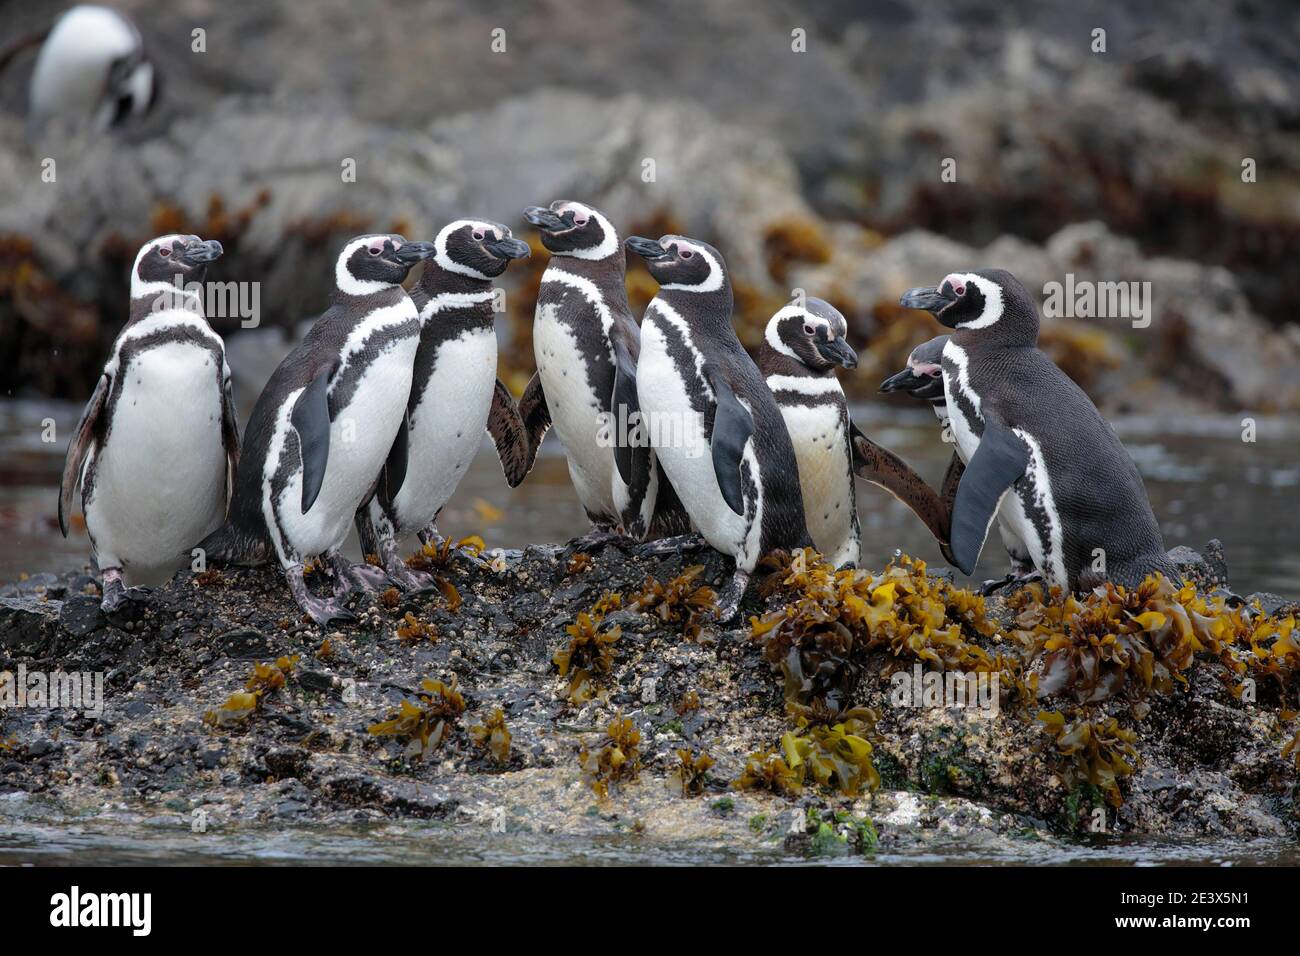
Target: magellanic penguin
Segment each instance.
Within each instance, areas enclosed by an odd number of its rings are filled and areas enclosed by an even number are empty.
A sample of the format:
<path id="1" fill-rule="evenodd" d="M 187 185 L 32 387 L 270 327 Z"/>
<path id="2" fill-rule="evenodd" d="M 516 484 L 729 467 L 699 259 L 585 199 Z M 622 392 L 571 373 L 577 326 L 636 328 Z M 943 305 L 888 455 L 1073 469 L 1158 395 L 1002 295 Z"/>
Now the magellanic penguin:
<path id="1" fill-rule="evenodd" d="M 502 274 L 512 260 L 528 257 L 530 248 L 501 223 L 462 218 L 445 226 L 434 239 L 435 250 L 411 296 L 419 313 L 421 331 L 407 411 L 409 426 L 406 475 L 395 498 L 386 497 L 387 481 L 380 481 L 378 493 L 357 512 L 357 525 L 364 553 L 378 555 L 389 576 L 404 589 L 422 589 L 434 583 L 428 575 L 407 568 L 396 545 L 399 537 L 415 533 L 424 544 L 438 541 L 435 519 L 460 482 L 478 450 L 485 427 L 492 436 L 509 485 L 514 488 L 525 478 L 529 447 L 513 396 L 496 375 L 498 354 L 492 280 Z"/>
<path id="2" fill-rule="evenodd" d="M 156 69 L 149 57 L 139 31 L 125 15 L 102 5 L 76 5 L 62 14 L 47 32 L 21 38 L 0 54 L 0 73 L 19 51 L 41 44 L 29 85 L 29 123 L 37 131 L 53 119 L 102 132 L 145 113 L 154 105 L 159 87 Z"/>
<path id="3" fill-rule="evenodd" d="M 391 501 L 402 488 L 406 461 L 406 413 L 421 333 L 417 308 L 401 285 L 411 268 L 434 253 L 434 244 L 380 234 L 350 239 L 337 259 L 331 304 L 302 341 L 277 367 L 258 399 L 248 423 L 228 521 L 202 544 L 211 559 L 238 564 L 258 564 L 278 558 L 298 605 L 319 625 L 353 617 L 340 600 L 353 586 L 369 590 L 387 585 L 388 579 L 378 568 L 350 563 L 339 552 L 358 507 L 375 491 L 382 471 L 386 486 L 381 490 Z M 304 581 L 304 560 L 315 555 L 326 558 L 335 576 L 335 596 L 325 600 L 309 594 Z"/>
<path id="4" fill-rule="evenodd" d="M 735 558 L 736 574 L 719 599 L 721 621 L 734 617 L 753 568 L 766 553 L 814 546 L 805 522 L 798 464 L 780 408 L 732 327 L 733 292 L 722 255 L 708 243 L 669 234 L 657 241 L 639 237 L 628 238 L 626 247 L 643 257 L 660 288 L 643 317 L 641 354 L 636 373 L 634 400 L 664 471 L 694 523 L 712 547 Z"/>
<path id="5" fill-rule="evenodd" d="M 540 230 L 542 244 L 551 254 L 538 294 L 533 331 L 537 372 L 522 394 L 518 408 L 530 435 L 530 453 L 534 455 L 548 428 L 553 427 L 565 448 L 571 480 L 595 531 L 573 543 L 577 548 L 597 543 L 620 531 L 634 538 L 649 539 L 687 532 L 689 520 L 671 488 L 666 488 L 648 442 L 630 418 L 623 396 L 634 391 L 640 334 L 626 297 L 626 256 L 616 230 L 604 213 L 573 201 L 555 201 L 549 208 L 529 207 L 523 217 Z"/>
<path id="6" fill-rule="evenodd" d="M 757 363 L 781 410 L 797 460 L 807 526 L 816 548 L 837 567 L 858 565 L 861 537 L 853 478 L 855 474 L 884 488 L 914 511 L 942 544 L 948 540 L 948 512 L 936 493 L 901 458 L 867 438 L 851 420 L 845 395 L 835 374 L 836 367 L 857 368 L 857 354 L 846 342 L 847 323 L 843 315 L 825 300 L 811 298 L 784 306 L 769 319 Z"/>
<path id="7" fill-rule="evenodd" d="M 142 246 L 132 266 L 130 314 L 69 443 L 62 478 L 59 506 L 60 528 L 66 537 L 73 495 L 79 482 L 87 529 L 97 565 L 103 574 L 103 610 L 115 611 L 125 598 L 139 598 L 141 592 L 125 583 L 157 584 L 190 558 L 190 550 L 223 520 L 239 451 L 238 430 L 223 342 L 205 320 L 200 293 L 194 288 L 206 265 L 222 255 L 221 244 L 191 235 L 167 235 Z"/>
<path id="8" fill-rule="evenodd" d="M 955 447 L 939 493 L 941 505 L 945 513 L 950 515 L 958 486 L 966 465 L 961 449 L 952 437 L 942 372 L 942 353 L 950 337 L 944 334 L 916 347 L 909 356 L 906 368 L 887 379 L 879 386 L 882 392 L 904 391 L 915 398 L 929 403 L 941 423 L 946 441 L 952 441 Z M 1027 547 L 1010 524 L 998 515 L 997 524 L 1000 536 L 1011 560 L 1011 571 L 1004 579 L 985 582 L 983 591 L 990 592 L 1009 583 L 1022 583 L 1038 576 Z M 940 545 L 946 559 L 952 564 L 956 563 L 947 540 L 941 540 Z"/>
<path id="9" fill-rule="evenodd" d="M 952 515 L 951 549 L 959 569 L 970 575 L 995 516 L 1007 524 L 1049 586 L 1085 591 L 1106 579 L 1131 588 L 1156 571 L 1177 582 L 1180 578 L 1168 557 L 1140 475 L 1117 436 L 1082 390 L 1038 349 L 1039 315 L 1023 285 L 1003 269 L 948 274 L 937 287 L 912 289 L 901 298 L 903 306 L 926 309 L 953 332 L 942 351 L 942 372 L 950 426 L 966 467 L 957 488 Z"/>

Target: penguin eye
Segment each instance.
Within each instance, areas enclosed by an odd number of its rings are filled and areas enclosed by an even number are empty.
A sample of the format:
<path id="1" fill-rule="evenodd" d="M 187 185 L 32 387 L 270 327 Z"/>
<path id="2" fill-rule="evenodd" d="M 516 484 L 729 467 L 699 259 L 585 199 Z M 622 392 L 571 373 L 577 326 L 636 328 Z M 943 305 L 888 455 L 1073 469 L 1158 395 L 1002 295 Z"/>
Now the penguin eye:
<path id="1" fill-rule="evenodd" d="M 693 252 L 689 249 L 684 248 L 680 250 L 680 257 L 683 259 L 688 259 L 693 256 Z"/>
<path id="2" fill-rule="evenodd" d="M 476 241 L 482 241 L 484 238 L 484 233 L 479 230 L 475 230 L 472 234 L 472 238 Z"/>
<path id="3" fill-rule="evenodd" d="M 575 214 L 574 221 L 575 226 L 583 226 L 588 223 L 589 219 L 585 214 Z"/>
<path id="4" fill-rule="evenodd" d="M 378 256 L 382 250 L 380 248 L 372 246 L 373 247 L 369 247 L 368 251 L 371 256 Z"/>
<path id="5" fill-rule="evenodd" d="M 165 257 L 169 257 L 171 254 L 171 248 L 163 246 L 165 247 L 160 247 L 158 251 L 161 256 Z"/>
<path id="6" fill-rule="evenodd" d="M 815 333 L 815 329 L 813 325 L 809 324 L 805 324 L 803 328 L 805 334 L 812 337 Z"/>

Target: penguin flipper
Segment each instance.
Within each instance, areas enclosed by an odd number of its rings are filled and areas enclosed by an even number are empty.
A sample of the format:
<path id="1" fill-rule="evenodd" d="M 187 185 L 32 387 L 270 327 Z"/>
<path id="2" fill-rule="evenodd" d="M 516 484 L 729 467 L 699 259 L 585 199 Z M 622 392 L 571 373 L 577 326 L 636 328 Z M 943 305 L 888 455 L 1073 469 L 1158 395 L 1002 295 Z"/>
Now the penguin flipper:
<path id="1" fill-rule="evenodd" d="M 509 488 L 517 487 L 525 478 L 531 465 L 528 436 L 516 402 L 506 386 L 499 379 L 495 382 L 493 396 L 486 427 L 494 442 Z"/>
<path id="2" fill-rule="evenodd" d="M 635 412 L 639 423 L 640 411 L 636 385 L 636 364 L 625 341 L 619 335 L 611 334 L 611 342 L 615 356 L 615 377 L 611 403 L 611 410 L 617 421 L 626 422 L 631 428 Z M 642 485 L 648 474 L 649 457 L 644 447 L 633 440 L 631 435 L 620 434 L 615 435 L 616 442 L 614 452 L 615 462 L 622 480 L 627 487 L 634 487 L 640 478 Z M 626 410 L 620 414 L 620 405 Z"/>
<path id="3" fill-rule="evenodd" d="M 228 375 L 223 382 L 222 407 L 222 444 L 227 457 L 227 505 L 233 493 L 234 485 L 240 454 L 240 439 L 236 407 L 234 402 L 230 377 Z"/>
<path id="4" fill-rule="evenodd" d="M 524 470 L 525 475 L 531 470 L 541 444 L 552 423 L 551 417 L 539 373 L 534 373 L 518 402 L 518 410 L 527 438 L 528 449 Z"/>
<path id="5" fill-rule="evenodd" d="M 386 505 L 391 504 L 403 485 L 407 470 L 409 455 L 409 413 L 404 411 L 399 427 L 382 472 L 380 485 L 382 502 Z"/>
<path id="6" fill-rule="evenodd" d="M 852 449 L 854 474 L 886 490 L 909 508 L 926 526 L 939 542 L 948 543 L 950 531 L 950 510 L 936 492 L 899 456 L 869 439 L 850 421 L 849 427 Z"/>
<path id="7" fill-rule="evenodd" d="M 951 519 L 958 487 L 966 466 L 958 453 L 954 451 L 952 455 L 940 489 L 939 496 L 946 517 L 949 534 L 940 541 L 940 549 L 945 559 L 951 564 L 955 565 L 956 561 L 951 548 Z"/>
<path id="8" fill-rule="evenodd" d="M 990 415 L 986 415 L 984 429 L 978 448 L 959 480 L 952 516 L 951 550 L 958 566 L 968 576 L 973 570 L 1001 500 L 1014 483 L 1024 474 L 1029 462 L 1029 453 L 1026 444 L 1003 423 Z"/>
<path id="9" fill-rule="evenodd" d="M 743 516 L 745 512 L 740 466 L 745 447 L 754 433 L 755 428 L 752 416 L 739 401 L 730 385 L 720 374 L 706 368 L 705 373 L 715 393 L 716 407 L 711 442 L 712 458 L 716 477 L 724 500 L 735 513 Z"/>
<path id="10" fill-rule="evenodd" d="M 301 507 L 304 514 L 310 510 L 322 487 L 329 455 L 331 423 L 328 402 L 328 387 L 337 363 L 318 369 L 312 380 L 297 398 L 290 421 L 298 435 L 303 470 Z"/>
<path id="11" fill-rule="evenodd" d="M 62 535 L 66 538 L 68 533 L 68 517 L 71 513 L 72 498 L 80 478 L 80 473 L 94 435 L 97 423 L 105 407 L 111 380 L 107 374 L 102 374 L 90 398 L 74 431 L 66 453 L 60 491 L 58 515 Z"/>

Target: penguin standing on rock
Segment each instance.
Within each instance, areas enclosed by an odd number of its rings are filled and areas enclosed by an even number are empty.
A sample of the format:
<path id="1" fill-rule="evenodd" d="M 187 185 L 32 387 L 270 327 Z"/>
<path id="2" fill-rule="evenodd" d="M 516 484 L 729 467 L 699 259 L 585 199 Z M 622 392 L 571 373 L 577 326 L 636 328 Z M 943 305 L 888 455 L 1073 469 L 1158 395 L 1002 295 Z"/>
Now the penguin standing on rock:
<path id="1" fill-rule="evenodd" d="M 496 375 L 498 351 L 494 322 L 492 281 L 514 260 L 528 257 L 529 245 L 513 237 L 509 228 L 496 222 L 462 219 L 445 226 L 434 240 L 435 254 L 427 262 L 411 298 L 419 311 L 420 335 L 408 405 L 409 434 L 405 478 L 395 496 L 387 496 L 388 480 L 380 480 L 377 494 L 357 511 L 356 521 L 364 553 L 378 555 L 390 578 L 409 591 L 432 586 L 429 576 L 406 567 L 397 547 L 397 538 L 415 532 L 424 544 L 438 541 L 435 520 L 477 453 L 485 427 L 492 436 L 510 488 L 524 479 L 528 463 L 528 441 L 513 397 Z"/>
<path id="2" fill-rule="evenodd" d="M 753 569 L 765 554 L 778 549 L 790 551 L 814 545 L 806 525 L 797 458 L 780 409 L 759 370 L 740 343 L 731 324 L 733 295 L 724 260 L 715 248 L 697 240 L 669 234 L 657 241 L 639 237 L 628 238 L 626 247 L 644 258 L 660 289 L 643 316 L 641 354 L 636 373 L 635 400 L 663 469 L 697 528 L 712 547 L 735 558 L 735 577 L 719 597 L 721 621 L 733 619 Z"/>
<path id="3" fill-rule="evenodd" d="M 1049 586 L 1085 591 L 1107 580 L 1132 588 L 1154 571 L 1179 581 L 1178 572 L 1168 557 L 1140 475 L 1117 436 L 1082 390 L 1038 349 L 1039 319 L 1036 307 L 1021 284 L 1004 269 L 948 274 L 937 287 L 912 289 L 901 298 L 903 306 L 926 309 L 953 332 L 942 351 L 942 374 L 949 420 L 959 452 L 966 463 L 953 504 L 951 550 L 959 568 L 970 575 L 995 517 L 1009 527 Z"/>
<path id="4" fill-rule="evenodd" d="M 941 542 L 947 542 L 947 509 L 932 489 L 899 457 L 868 439 L 850 419 L 845 395 L 835 374 L 836 367 L 856 368 L 857 354 L 846 342 L 847 322 L 839 311 L 823 300 L 811 297 L 802 304 L 792 303 L 779 310 L 769 321 L 757 362 L 784 418 L 797 460 L 807 526 L 817 549 L 836 566 L 855 566 L 860 558 L 860 529 L 853 476 L 857 475 L 884 488 L 913 510 Z"/>
<path id="5" fill-rule="evenodd" d="M 407 464 L 406 413 L 420 338 L 419 312 L 401 285 L 412 266 L 434 254 L 433 243 L 409 242 L 399 235 L 358 236 L 347 243 L 337 259 L 331 304 L 299 345 L 278 365 L 257 401 L 247 427 L 229 520 L 202 544 L 211 559 L 238 564 L 258 564 L 278 558 L 296 602 L 317 625 L 354 617 L 340 601 L 352 587 L 371 591 L 388 585 L 388 578 L 378 568 L 350 563 L 339 552 L 357 508 L 384 482 L 379 491 L 392 501 L 401 490 Z M 335 577 L 335 596 L 325 600 L 309 594 L 304 579 L 304 560 L 315 555 L 326 558 Z"/>
<path id="6" fill-rule="evenodd" d="M 686 533 L 689 521 L 671 488 L 666 487 L 650 447 L 629 417 L 628 395 L 633 394 L 641 338 L 626 297 L 626 256 L 614 226 L 602 212 L 578 202 L 555 201 L 550 208 L 528 207 L 523 217 L 540 230 L 542 243 L 551 254 L 539 290 L 533 332 L 537 371 L 521 397 L 518 410 L 529 432 L 530 456 L 534 456 L 548 428 L 553 426 L 564 446 L 574 487 L 595 530 L 570 544 L 575 548 L 589 547 L 610 539 L 620 530 L 637 540 Z"/>
<path id="7" fill-rule="evenodd" d="M 191 286 L 223 251 L 220 243 L 189 235 L 170 235 L 151 240 L 141 248 L 132 266 L 130 315 L 69 443 L 63 471 L 59 504 L 60 529 L 66 538 L 73 494 L 80 483 L 86 525 L 97 565 L 103 574 L 103 611 L 116 611 L 126 599 L 138 600 L 144 593 L 126 581 L 158 584 L 189 558 L 190 549 L 222 522 L 239 453 L 239 436 L 223 342 L 204 319 L 201 296 Z"/>
<path id="8" fill-rule="evenodd" d="M 907 368 L 885 380 L 880 387 L 881 392 L 903 391 L 920 400 L 929 402 L 945 431 L 945 441 L 951 441 L 942 367 L 942 353 L 951 336 L 943 335 L 930 340 L 916 347 L 909 356 Z M 1008 583 L 1021 584 L 1038 577 L 1027 547 L 1010 524 L 999 516 L 997 522 L 1000 537 L 1011 559 L 1011 571 L 1004 579 L 985 582 L 983 590 L 989 594 Z M 953 452 L 939 494 L 942 510 L 950 516 L 959 483 L 966 466 L 959 445 Z M 956 562 L 946 539 L 940 539 L 940 545 L 946 559 L 952 564 Z"/>

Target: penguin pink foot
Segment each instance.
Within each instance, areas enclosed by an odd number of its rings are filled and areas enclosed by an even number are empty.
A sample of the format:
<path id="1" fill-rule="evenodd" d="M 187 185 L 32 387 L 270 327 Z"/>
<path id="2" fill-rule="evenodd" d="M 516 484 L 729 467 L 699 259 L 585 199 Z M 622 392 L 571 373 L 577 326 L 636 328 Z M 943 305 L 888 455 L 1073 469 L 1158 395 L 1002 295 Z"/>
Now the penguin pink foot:
<path id="1" fill-rule="evenodd" d="M 750 577 L 749 573 L 741 569 L 737 568 L 731 580 L 722 590 L 718 596 L 718 608 L 716 614 L 716 620 L 721 624 L 726 624 L 733 620 L 737 615 L 740 603 L 747 589 Z"/>
<path id="2" fill-rule="evenodd" d="M 356 620 L 356 616 L 344 606 L 339 597 L 319 598 L 311 595 L 306 586 L 303 574 L 304 569 L 302 564 L 294 564 L 285 568 L 285 574 L 291 593 L 301 610 L 318 626 L 325 627 L 334 622 L 350 622 Z"/>
<path id="3" fill-rule="evenodd" d="M 129 602 L 141 604 L 147 601 L 150 591 L 141 587 L 126 587 L 123 580 L 123 574 L 120 568 L 108 568 L 103 570 L 103 579 L 101 609 L 106 615 L 118 613 Z"/>
<path id="4" fill-rule="evenodd" d="M 394 584 L 385 571 L 367 563 L 354 563 L 345 558 L 340 552 L 334 551 L 328 555 L 329 564 L 337 582 L 345 583 L 355 589 L 371 594 L 382 592 Z"/>

